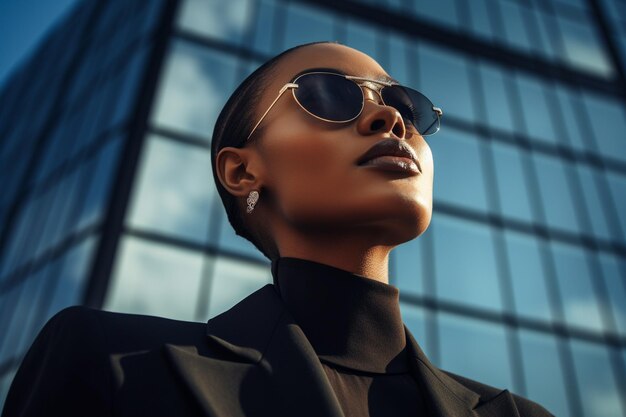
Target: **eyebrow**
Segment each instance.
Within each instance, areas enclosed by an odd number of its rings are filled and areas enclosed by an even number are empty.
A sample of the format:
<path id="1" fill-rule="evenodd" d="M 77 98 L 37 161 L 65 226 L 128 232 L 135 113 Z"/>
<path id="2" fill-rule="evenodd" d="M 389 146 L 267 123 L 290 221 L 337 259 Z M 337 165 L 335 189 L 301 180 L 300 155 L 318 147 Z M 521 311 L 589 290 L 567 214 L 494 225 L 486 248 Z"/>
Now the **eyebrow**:
<path id="1" fill-rule="evenodd" d="M 315 68 L 309 68 L 301 71 L 293 76 L 292 79 L 293 80 L 303 74 L 313 72 L 327 72 L 336 73 L 344 75 L 349 75 L 344 71 L 337 68 L 325 67 L 317 67 Z M 377 75 L 379 76 L 370 77 L 374 80 L 391 83 L 400 84 L 397 80 L 393 78 L 386 75 Z M 369 77 L 363 77 L 366 78 L 371 78 Z"/>

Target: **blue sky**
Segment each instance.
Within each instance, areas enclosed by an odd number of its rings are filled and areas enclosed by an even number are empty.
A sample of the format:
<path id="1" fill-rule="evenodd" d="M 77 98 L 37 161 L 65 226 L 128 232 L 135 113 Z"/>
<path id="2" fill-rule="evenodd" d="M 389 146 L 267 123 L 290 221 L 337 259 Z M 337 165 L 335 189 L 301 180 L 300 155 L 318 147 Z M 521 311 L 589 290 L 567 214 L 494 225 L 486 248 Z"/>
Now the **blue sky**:
<path id="1" fill-rule="evenodd" d="M 51 27 L 80 0 L 0 0 L 0 89 L 4 84 L 6 79 L 22 60 L 26 59 Z"/>

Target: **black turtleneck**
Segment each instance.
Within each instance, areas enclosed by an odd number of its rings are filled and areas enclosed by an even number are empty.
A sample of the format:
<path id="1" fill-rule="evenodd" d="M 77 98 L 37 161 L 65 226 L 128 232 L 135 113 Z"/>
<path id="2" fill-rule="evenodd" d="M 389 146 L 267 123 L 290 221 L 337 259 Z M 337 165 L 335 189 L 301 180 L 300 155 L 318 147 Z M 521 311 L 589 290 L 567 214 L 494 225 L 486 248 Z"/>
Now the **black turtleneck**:
<path id="1" fill-rule="evenodd" d="M 323 264 L 294 258 L 281 258 L 273 264 L 274 281 L 287 308 L 301 328 L 317 354 L 346 416 L 412 416 L 425 415 L 422 397 L 417 384 L 409 372 L 406 350 L 406 337 L 399 307 L 399 290 L 394 286 Z"/>

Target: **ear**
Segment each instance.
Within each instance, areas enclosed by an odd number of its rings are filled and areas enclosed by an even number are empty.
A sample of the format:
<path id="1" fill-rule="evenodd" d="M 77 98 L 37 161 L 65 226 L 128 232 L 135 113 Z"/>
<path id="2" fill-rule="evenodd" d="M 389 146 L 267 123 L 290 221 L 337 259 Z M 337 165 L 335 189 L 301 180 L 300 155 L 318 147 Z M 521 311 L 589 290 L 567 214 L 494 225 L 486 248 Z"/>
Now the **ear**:
<path id="1" fill-rule="evenodd" d="M 249 148 L 224 147 L 218 153 L 216 157 L 216 169 L 219 180 L 225 189 L 231 194 L 235 196 L 246 196 L 254 189 L 258 190 L 261 188 L 256 170 L 253 168 L 257 165 L 252 162 L 255 160 L 253 151 Z"/>

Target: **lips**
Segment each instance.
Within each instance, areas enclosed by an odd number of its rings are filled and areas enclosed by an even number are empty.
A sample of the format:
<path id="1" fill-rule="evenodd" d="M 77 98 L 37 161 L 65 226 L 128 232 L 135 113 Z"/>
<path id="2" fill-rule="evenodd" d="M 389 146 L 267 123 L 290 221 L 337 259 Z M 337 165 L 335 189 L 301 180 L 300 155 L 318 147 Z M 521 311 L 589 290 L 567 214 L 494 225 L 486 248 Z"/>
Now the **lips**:
<path id="1" fill-rule="evenodd" d="M 386 139 L 377 143 L 372 147 L 363 155 L 357 160 L 357 165 L 362 166 L 370 166 L 397 171 L 411 171 L 421 173 L 421 167 L 414 151 L 406 142 L 395 139 Z"/>

